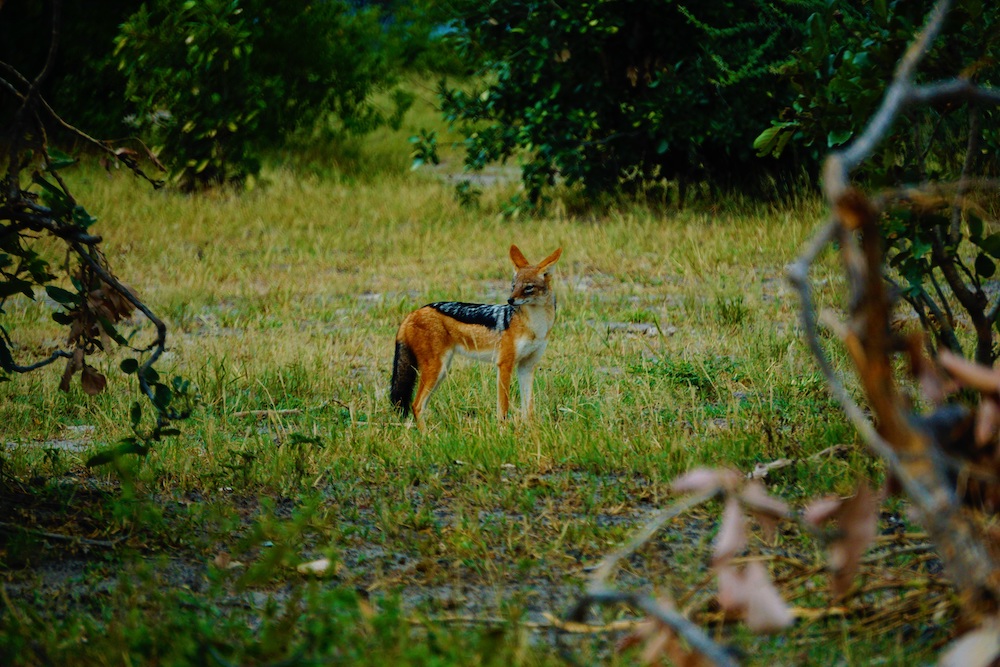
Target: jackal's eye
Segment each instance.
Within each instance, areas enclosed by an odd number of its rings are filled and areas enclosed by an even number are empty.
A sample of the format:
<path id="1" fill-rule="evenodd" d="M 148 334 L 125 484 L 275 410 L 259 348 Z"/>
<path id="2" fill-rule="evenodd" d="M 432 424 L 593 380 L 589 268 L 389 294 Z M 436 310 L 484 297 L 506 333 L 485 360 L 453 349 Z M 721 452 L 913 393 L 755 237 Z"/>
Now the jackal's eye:
<path id="1" fill-rule="evenodd" d="M 534 292 L 536 288 L 532 285 L 527 285 L 524 289 L 524 293 L 526 294 L 530 294 Z"/>

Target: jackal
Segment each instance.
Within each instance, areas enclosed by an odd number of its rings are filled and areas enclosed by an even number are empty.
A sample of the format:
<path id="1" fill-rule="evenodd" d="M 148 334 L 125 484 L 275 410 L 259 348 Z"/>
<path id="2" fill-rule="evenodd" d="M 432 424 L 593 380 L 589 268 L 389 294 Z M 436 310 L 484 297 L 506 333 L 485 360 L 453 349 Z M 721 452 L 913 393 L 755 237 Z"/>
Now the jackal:
<path id="1" fill-rule="evenodd" d="M 520 391 L 522 416 L 527 419 L 531 415 L 533 373 L 546 347 L 548 335 L 555 321 L 556 300 L 548 270 L 559 258 L 562 252 L 561 247 L 533 266 L 516 246 L 512 245 L 509 253 L 516 270 L 507 304 L 490 305 L 455 302 L 435 302 L 419 308 L 404 319 L 397 332 L 390 396 L 393 403 L 405 417 L 411 410 L 418 427 L 423 430 L 422 414 L 433 390 L 445 376 L 455 352 L 477 359 L 496 363 L 498 367 L 497 419 L 504 420 L 508 414 L 512 372 L 516 367 Z"/>

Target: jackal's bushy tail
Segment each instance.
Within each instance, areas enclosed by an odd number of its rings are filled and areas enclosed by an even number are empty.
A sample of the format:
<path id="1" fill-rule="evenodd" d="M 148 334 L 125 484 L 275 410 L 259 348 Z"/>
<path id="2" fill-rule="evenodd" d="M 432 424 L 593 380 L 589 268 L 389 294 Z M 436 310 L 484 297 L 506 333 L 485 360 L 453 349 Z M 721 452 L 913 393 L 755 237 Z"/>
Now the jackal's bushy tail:
<path id="1" fill-rule="evenodd" d="M 411 348 L 401 341 L 396 341 L 390 392 L 390 399 L 399 412 L 405 417 L 409 414 L 411 407 L 411 402 L 417 379 L 417 367 L 416 358 Z"/>

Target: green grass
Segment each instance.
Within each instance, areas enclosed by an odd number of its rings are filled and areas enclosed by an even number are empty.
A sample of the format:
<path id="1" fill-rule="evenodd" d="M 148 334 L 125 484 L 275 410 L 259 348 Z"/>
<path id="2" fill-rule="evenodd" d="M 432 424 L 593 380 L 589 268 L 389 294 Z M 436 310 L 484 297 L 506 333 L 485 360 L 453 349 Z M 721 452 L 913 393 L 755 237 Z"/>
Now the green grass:
<path id="1" fill-rule="evenodd" d="M 556 212 L 537 219 L 501 217 L 496 211 L 517 185 L 486 188 L 479 206 L 462 208 L 448 183 L 432 173 L 408 171 L 405 137 L 433 121 L 423 105 L 399 132 L 384 131 L 329 158 L 330 146 L 311 146 L 290 163 L 272 163 L 255 192 L 240 196 L 222 192 L 195 197 L 153 191 L 131 177 L 86 164 L 65 174 L 72 191 L 95 214 L 111 266 L 171 327 L 160 374 L 190 377 L 201 398 L 196 414 L 146 457 L 86 470 L 86 457 L 130 435 L 128 413 L 137 391 L 117 369 L 122 353 L 90 360 L 110 378 L 107 392 L 89 399 L 76 384 L 68 395 L 56 391 L 61 370 L 53 367 L 0 385 L 0 419 L 7 425 L 2 472 L 34 491 L 13 505 L 17 520 L 50 532 L 117 542 L 111 548 L 48 540 L 29 530 L 0 536 L 0 557 L 11 585 L 0 622 L 0 653 L 19 665 L 74 659 L 80 664 L 262 664 L 297 656 L 350 664 L 561 664 L 554 647 L 516 622 L 563 612 L 593 566 L 653 510 L 670 502 L 669 479 L 697 465 L 728 465 L 748 472 L 756 463 L 811 454 L 834 444 L 856 444 L 856 436 L 828 395 L 797 329 L 798 303 L 781 274 L 822 217 L 821 204 L 808 197 L 779 207 L 734 199 L 667 211 L 620 204 L 584 221 Z M 425 435 L 401 421 L 386 399 L 395 330 L 405 313 L 435 299 L 502 302 L 509 282 L 511 242 L 535 260 L 563 246 L 556 272 L 559 318 L 536 379 L 536 420 L 496 424 L 494 369 L 458 359 L 430 403 Z M 900 654 L 895 635 L 857 635 L 835 624 L 801 624 L 783 639 L 763 640 L 730 625 L 718 631 L 756 663 L 866 661 L 865 641 L 891 665 L 934 653 L 930 638 Z M 697 517 L 693 541 L 679 526 L 643 554 L 626 574 L 630 581 L 684 591 L 704 578 L 715 512 Z M 881 475 L 859 445 L 847 456 L 784 468 L 769 480 L 771 491 L 793 502 L 822 493 L 851 493 L 858 478 Z M 21 299 L 4 305 L 20 361 L 39 355 L 61 340 L 47 301 Z M 615 656 L 612 636 L 572 642 L 583 661 L 630 664 L 637 656 Z M 294 566 L 324 555 L 338 566 L 321 582 L 297 574 Z M 838 266 L 831 260 L 819 269 L 819 298 L 835 304 Z M 465 625 L 443 619 L 473 616 L 495 622 Z M 243 564 L 230 570 L 215 565 L 220 553 Z M 786 546 L 818 559 L 791 534 Z M 151 336 L 137 319 L 139 342 Z M 54 447 L 67 438 L 82 447 Z"/>

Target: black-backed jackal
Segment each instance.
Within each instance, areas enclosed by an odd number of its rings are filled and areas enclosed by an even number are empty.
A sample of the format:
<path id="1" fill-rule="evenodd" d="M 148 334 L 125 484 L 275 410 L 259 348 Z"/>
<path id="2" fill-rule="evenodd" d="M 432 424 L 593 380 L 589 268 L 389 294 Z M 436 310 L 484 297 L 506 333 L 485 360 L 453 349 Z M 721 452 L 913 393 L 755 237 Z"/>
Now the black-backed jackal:
<path id="1" fill-rule="evenodd" d="M 392 402 L 405 417 L 411 410 L 419 429 L 424 427 L 422 415 L 431 393 L 446 374 L 455 352 L 477 359 L 496 363 L 498 367 L 497 419 L 505 419 L 508 413 L 512 373 L 516 367 L 520 392 L 522 417 L 529 418 L 532 408 L 532 391 L 533 373 L 547 345 L 547 338 L 555 320 L 556 300 L 548 270 L 559 258 L 562 252 L 561 247 L 537 264 L 531 265 L 518 248 L 512 244 L 509 255 L 516 269 L 507 304 L 488 305 L 453 302 L 431 303 L 409 314 L 402 322 L 397 332 L 390 395 Z"/>

